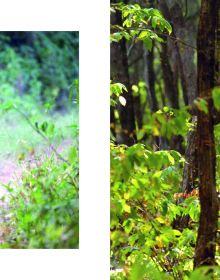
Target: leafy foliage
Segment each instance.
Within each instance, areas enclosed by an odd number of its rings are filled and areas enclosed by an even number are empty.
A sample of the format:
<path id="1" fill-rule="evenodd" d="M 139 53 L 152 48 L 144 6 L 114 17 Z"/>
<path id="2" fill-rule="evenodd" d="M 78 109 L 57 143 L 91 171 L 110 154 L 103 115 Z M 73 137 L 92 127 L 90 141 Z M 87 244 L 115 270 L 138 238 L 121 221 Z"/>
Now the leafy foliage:
<path id="1" fill-rule="evenodd" d="M 123 145 L 117 146 L 111 143 L 111 255 L 113 268 L 122 267 L 122 271 L 117 273 L 112 272 L 111 279 L 129 279 L 133 280 L 148 279 L 211 279 L 207 274 L 208 268 L 198 269 L 192 273 L 194 246 L 195 246 L 197 226 L 200 211 L 198 197 L 198 193 L 194 192 L 185 197 L 179 191 L 179 185 L 181 181 L 182 167 L 184 160 L 182 156 L 176 151 L 161 151 L 155 152 L 147 150 L 145 146 L 141 144 L 137 144 L 131 147 L 127 147 Z M 173 227 L 176 218 L 185 218 L 188 216 L 190 220 L 188 228 L 178 230 Z M 216 267 L 214 279 L 218 279 L 220 271 Z"/>
<path id="2" fill-rule="evenodd" d="M 174 151 L 161 151 L 155 152 L 147 150 L 144 145 L 138 144 L 131 147 L 111 145 L 111 243 L 113 262 L 117 266 L 121 267 L 128 266 L 128 270 L 127 275 L 133 275 L 136 266 L 139 266 L 138 272 L 141 266 L 140 259 L 145 263 L 147 269 L 147 264 L 156 270 L 168 272 L 176 277 L 180 274 L 190 272 L 192 266 L 193 245 L 196 237 L 195 232 L 196 227 L 194 223 L 198 223 L 199 208 L 198 197 L 190 197 L 177 205 L 177 200 L 175 195 L 178 191 L 181 178 L 182 164 L 184 160 L 178 152 Z M 177 217 L 190 215 L 192 229 L 185 229 L 181 232 L 173 228 L 172 224 Z M 129 279 L 145 279 L 138 276 L 129 276 Z M 147 276 L 145 270 L 141 270 L 144 276 Z M 154 279 L 164 279 L 162 278 L 151 278 Z"/>
<path id="3" fill-rule="evenodd" d="M 4 185 L 8 192 L 2 199 L 2 203 L 10 206 L 9 208 L 1 210 L 1 216 L 4 217 L 0 227 L 4 226 L 8 229 L 7 234 L 4 238 L 4 243 L 0 246 L 3 248 L 78 248 L 78 229 L 79 224 L 78 201 L 78 178 L 79 174 L 78 167 L 78 153 L 77 142 L 72 146 L 70 146 L 68 154 L 63 154 L 69 158 L 67 162 L 58 161 L 55 152 L 48 158 L 50 151 L 46 152 L 45 157 L 37 156 L 27 159 L 25 154 L 29 151 L 35 153 L 33 149 L 28 147 L 25 153 L 20 153 L 21 166 L 23 170 L 23 174 L 20 180 L 16 183 Z M 47 121 L 38 127 L 47 135 L 49 127 Z M 75 137 L 78 137 L 78 130 L 75 126 Z M 26 170 L 24 173 L 24 166 Z"/>
<path id="4" fill-rule="evenodd" d="M 122 91 L 127 92 L 127 88 L 122 84 L 120 83 L 116 83 L 112 84 L 111 82 L 110 87 L 110 94 L 111 100 L 110 98 L 111 106 L 115 107 L 117 104 L 117 103 L 114 99 L 114 97 L 117 97 L 119 102 L 124 106 L 126 105 L 126 99 L 122 96 L 120 95 L 124 92 Z"/>
<path id="5" fill-rule="evenodd" d="M 1 102 L 12 99 L 18 101 L 21 95 L 29 104 L 38 103 L 49 104 L 54 107 L 58 101 L 59 105 L 68 106 L 68 94 L 73 80 L 78 79 L 78 32 L 1 32 L 0 40 L 1 44 L 0 51 L 0 80 Z M 77 90 L 74 87 L 72 100 L 76 99 Z"/>
<path id="6" fill-rule="evenodd" d="M 119 29 L 111 35 L 111 42 L 119 42 L 123 38 L 129 40 L 133 38 L 137 41 L 139 40 L 143 41 L 148 49 L 151 50 L 152 46 L 152 41 L 154 40 L 159 42 L 163 42 L 163 39 L 157 35 L 161 32 L 167 31 L 169 34 L 172 32 L 172 28 L 170 24 L 164 18 L 159 10 L 151 8 L 142 8 L 137 4 L 130 4 L 128 5 L 120 4 L 113 7 L 116 8 L 112 11 L 116 12 L 115 10 L 120 10 L 121 11 L 123 23 L 122 26 L 113 26 L 112 29 Z"/>
<path id="7" fill-rule="evenodd" d="M 114 56 L 111 75 L 117 84 L 110 85 L 111 93 L 111 248 L 111 279 L 123 280 L 162 279 L 186 280 L 199 279 L 220 279 L 219 267 L 204 267 L 194 270 L 193 265 L 200 212 L 197 165 L 197 138 L 198 134 L 196 129 L 199 111 L 209 115 L 211 107 L 209 98 L 195 98 L 196 89 L 196 54 L 192 39 L 195 34 L 188 29 L 190 20 L 196 31 L 198 20 L 193 12 L 197 9 L 198 1 L 186 2 L 192 11 L 186 11 L 186 16 L 183 7 L 175 1 L 147 1 L 144 7 L 136 3 L 132 4 L 116 3 L 111 6 L 112 19 L 111 34 L 112 52 Z M 217 191 L 220 186 L 220 150 L 219 146 L 220 132 L 220 124 L 215 126 L 216 170 Z M 212 90 L 212 96 L 215 109 L 220 110 L 219 86 Z M 165 15 L 175 27 L 175 32 L 171 37 L 172 27 L 155 7 L 160 7 Z M 125 92 L 124 86 L 114 78 L 118 76 L 118 71 L 129 90 Z M 219 236 L 216 245 L 216 264 L 219 265 Z M 121 102 L 120 97 L 126 98 L 129 103 Z M 153 4 L 155 8 L 148 8 Z M 128 108 L 116 105 L 120 104 Z M 118 63 L 117 58 L 123 66 Z"/>
<path id="8" fill-rule="evenodd" d="M 72 164 L 69 166 L 65 163 L 58 163 L 52 158 L 39 164 L 33 168 L 27 170 L 23 175 L 22 180 L 22 184 L 15 186 L 7 186 L 8 191 L 11 191 L 7 202 L 10 206 L 10 211 L 8 214 L 8 224 L 11 230 L 5 238 L 3 248 L 78 248 L 78 218 L 78 166 L 78 152 L 72 150 L 69 156 Z"/>
<path id="9" fill-rule="evenodd" d="M 220 87 L 217 87 L 213 89 L 212 94 L 213 99 L 215 108 L 218 110 L 220 109 Z"/>

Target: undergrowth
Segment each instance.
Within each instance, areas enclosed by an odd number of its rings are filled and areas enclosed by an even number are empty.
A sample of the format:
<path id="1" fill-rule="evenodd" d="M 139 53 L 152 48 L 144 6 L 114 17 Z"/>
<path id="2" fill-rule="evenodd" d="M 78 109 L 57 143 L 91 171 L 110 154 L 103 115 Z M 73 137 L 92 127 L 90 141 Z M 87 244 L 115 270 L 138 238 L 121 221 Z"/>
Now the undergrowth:
<path id="1" fill-rule="evenodd" d="M 3 237 L 3 242 L 0 246 L 0 248 L 78 248 L 79 225 L 78 220 L 79 220 L 78 201 L 79 196 L 78 181 L 78 152 L 76 148 L 72 146 L 69 150 L 68 163 L 59 161 L 53 156 L 47 160 L 36 162 L 26 167 L 22 175 L 21 181 L 14 185 L 9 184 L 5 186 L 8 190 L 8 194 L 2 198 L 2 202 L 8 204 L 8 209 L 3 211 L 2 215 L 4 220 L 1 226 L 5 228 L 5 233 Z"/>

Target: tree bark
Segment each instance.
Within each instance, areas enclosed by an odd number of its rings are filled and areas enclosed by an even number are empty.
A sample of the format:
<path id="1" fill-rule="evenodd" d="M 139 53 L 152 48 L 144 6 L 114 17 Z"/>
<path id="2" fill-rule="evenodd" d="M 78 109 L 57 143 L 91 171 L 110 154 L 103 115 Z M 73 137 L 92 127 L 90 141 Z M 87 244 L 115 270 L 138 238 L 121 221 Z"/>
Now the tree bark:
<path id="1" fill-rule="evenodd" d="M 111 43 L 111 79 L 113 82 L 119 82 L 123 84 L 127 87 L 128 90 L 129 91 L 122 95 L 126 100 L 126 106 L 118 105 L 119 116 L 120 120 L 121 128 L 119 132 L 117 132 L 116 138 L 117 144 L 125 144 L 129 146 L 134 144 L 136 142 L 135 127 L 135 118 L 132 93 L 128 69 L 128 62 L 127 55 L 126 42 L 124 38 L 117 43 Z M 117 9 L 116 13 L 111 14 L 111 23 L 113 24 L 122 26 L 121 14 Z M 119 1 L 115 0 L 111 3 L 116 3 Z"/>
<path id="2" fill-rule="evenodd" d="M 142 42 L 135 43 L 135 47 L 133 47 L 134 42 L 131 42 L 131 44 L 132 45 L 128 46 L 128 49 L 132 50 L 127 52 L 129 68 L 130 73 L 130 84 L 133 85 L 138 85 L 139 81 L 143 79 L 142 68 L 143 70 L 143 55 Z M 135 117 L 137 128 L 138 129 L 142 129 L 143 123 L 143 113 L 141 101 L 140 96 L 140 94 L 133 94 L 133 102 Z M 140 57 L 141 59 L 136 60 L 137 57 Z M 129 63 L 133 61 L 132 65 Z"/>
<path id="3" fill-rule="evenodd" d="M 175 57 L 178 61 L 179 77 L 181 81 L 183 93 L 183 97 L 185 105 L 192 105 L 197 96 L 197 85 L 196 81 L 197 77 L 196 68 L 194 61 L 195 49 L 192 47 L 196 45 L 197 23 L 197 19 L 191 15 L 197 13 L 199 9 L 198 4 L 189 2 L 190 5 L 187 18 L 182 6 L 180 5 L 178 0 L 172 1 L 172 6 L 169 1 L 165 0 L 163 1 L 159 1 L 160 7 L 166 17 L 173 27 L 173 36 L 191 44 L 192 46 L 187 46 L 178 41 L 172 41 L 170 45 L 171 51 L 176 53 Z M 190 193 L 192 190 L 198 186 L 197 178 L 198 178 L 197 139 L 196 125 L 197 119 L 196 115 L 192 115 L 192 129 L 187 136 L 187 145 L 185 151 L 185 157 L 186 161 L 184 166 L 182 186 L 182 192 Z M 179 217 L 175 222 L 175 227 L 181 229 L 187 227 L 189 219 L 188 215 L 183 217 Z"/>
<path id="4" fill-rule="evenodd" d="M 148 51 L 144 45 L 143 44 L 144 52 L 144 80 L 146 81 L 147 95 L 149 104 L 151 111 L 152 112 L 156 112 L 158 109 L 158 105 L 156 97 L 155 88 L 155 78 L 153 66 L 153 55 L 154 45 L 151 52 Z"/>
<path id="5" fill-rule="evenodd" d="M 160 54 L 161 58 L 161 64 L 163 75 L 164 84 L 165 94 L 168 100 L 169 104 L 172 108 L 177 109 L 179 108 L 178 94 L 178 90 L 177 83 L 175 83 L 173 72 L 169 61 L 168 53 L 167 42 L 165 43 L 163 43 L 161 47 L 162 49 Z"/>
<path id="6" fill-rule="evenodd" d="M 188 15 L 187 19 L 184 13 L 183 8 L 181 8 L 177 0 L 170 10 L 170 14 L 174 15 L 172 19 L 173 29 L 175 33 L 175 37 L 179 38 L 186 42 L 190 42 L 192 47 L 183 45 L 184 44 L 178 43 L 176 45 L 176 49 L 180 70 L 179 72 L 182 83 L 183 94 L 185 103 L 185 105 L 192 105 L 194 100 L 197 98 L 197 84 L 196 82 L 197 78 L 196 67 L 194 63 L 194 59 L 195 51 L 193 48 L 196 44 L 197 24 L 197 17 Z M 187 145 L 185 151 L 185 158 L 186 162 L 184 166 L 182 188 L 182 192 L 190 193 L 193 189 L 198 187 L 198 181 L 197 183 L 198 173 L 197 146 L 197 136 L 196 127 L 197 117 L 194 115 L 192 115 L 192 130 L 188 133 L 187 138 Z M 199 9 L 198 4 L 190 2 L 188 8 L 193 10 L 193 13 L 197 13 Z M 185 228 L 187 225 L 187 219 L 185 219 Z M 183 219 L 181 222 L 181 226 L 184 226 Z M 188 10 L 187 13 L 191 13 Z"/>
<path id="7" fill-rule="evenodd" d="M 212 115 L 213 105 L 211 95 L 212 89 L 215 84 L 215 33 L 217 21 L 217 4 L 218 0 L 203 0 L 201 4 L 200 18 L 197 42 L 198 54 L 198 90 L 199 96 L 207 101 L 208 107 L 208 113 L 201 111 L 198 112 L 198 123 L 197 127 L 198 139 L 198 163 L 199 185 L 199 194 L 201 209 L 198 233 L 195 251 L 194 264 L 194 268 L 204 265 L 215 265 L 216 240 L 218 216 L 218 199 L 216 189 L 216 181 L 215 176 L 216 170 L 216 159 L 214 135 L 214 127 Z"/>
<path id="8" fill-rule="evenodd" d="M 220 1 L 218 1 L 217 8 L 217 25 L 216 32 L 215 49 L 215 84 L 216 86 L 220 86 Z"/>

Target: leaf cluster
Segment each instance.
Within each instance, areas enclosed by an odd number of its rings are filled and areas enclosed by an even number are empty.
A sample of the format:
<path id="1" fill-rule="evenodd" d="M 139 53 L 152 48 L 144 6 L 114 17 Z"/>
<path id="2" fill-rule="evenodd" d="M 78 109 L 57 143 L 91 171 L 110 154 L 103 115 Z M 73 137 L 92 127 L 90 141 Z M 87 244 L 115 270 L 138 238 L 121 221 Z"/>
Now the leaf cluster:
<path id="1" fill-rule="evenodd" d="M 128 279 L 182 279 L 183 275 L 188 275 L 192 269 L 193 249 L 195 245 L 197 224 L 199 215 L 199 206 L 198 197 L 190 197 L 177 204 L 176 193 L 178 193 L 180 188 L 182 170 L 184 159 L 177 151 L 153 151 L 147 150 L 145 146 L 141 144 L 137 144 L 131 147 L 127 147 L 122 145 L 116 146 L 112 144 L 111 147 L 111 254 L 113 267 L 124 267 L 122 275 Z M 172 227 L 172 223 L 179 217 L 183 218 L 189 216 L 190 218 L 190 227 L 183 229 L 176 229 Z M 151 271 L 155 271 L 154 278 L 146 278 L 150 276 L 148 267 Z M 112 278 L 114 279 L 125 279 L 123 278 Z"/>
<path id="2" fill-rule="evenodd" d="M 136 42 L 140 40 L 144 42 L 148 50 L 151 50 L 153 41 L 164 42 L 161 36 L 166 30 L 169 35 L 172 31 L 172 28 L 168 21 L 166 21 L 159 10 L 152 8 L 142 8 L 139 4 L 134 4 L 125 5 L 121 4 L 121 5 L 114 7 L 121 12 L 123 22 L 122 26 L 112 26 L 112 29 L 118 29 L 118 31 L 111 34 L 111 42 L 117 42 L 124 38 L 127 40 L 134 38 Z"/>
<path id="3" fill-rule="evenodd" d="M 78 248 L 79 233 L 79 191 L 78 178 L 79 174 L 78 167 L 78 151 L 72 146 L 69 152 L 69 159 L 71 165 L 56 161 L 52 156 L 49 160 L 31 162 L 31 166 L 27 166 L 26 171 L 22 176 L 22 182 L 15 186 L 6 186 L 9 193 L 5 199 L 7 199 L 7 204 L 11 206 L 5 214 L 7 225 L 10 230 L 0 248 Z"/>

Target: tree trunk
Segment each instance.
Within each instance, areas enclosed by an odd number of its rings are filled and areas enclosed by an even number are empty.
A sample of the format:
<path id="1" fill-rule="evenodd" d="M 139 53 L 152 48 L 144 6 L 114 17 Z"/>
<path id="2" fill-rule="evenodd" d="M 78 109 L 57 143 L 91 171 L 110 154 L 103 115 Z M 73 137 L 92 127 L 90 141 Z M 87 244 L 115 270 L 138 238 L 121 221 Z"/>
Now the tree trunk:
<path id="1" fill-rule="evenodd" d="M 136 142 L 135 129 L 135 119 L 133 103 L 133 99 L 130 82 L 128 70 L 128 61 L 127 57 L 126 42 L 124 38 L 117 43 L 111 43 L 111 78 L 113 82 L 119 82 L 123 84 L 127 87 L 128 91 L 123 96 L 126 100 L 126 106 L 118 105 L 119 116 L 120 120 L 121 128 L 119 132 L 117 133 L 116 138 L 117 143 L 121 144 L 125 144 L 129 146 Z M 111 14 L 111 23 L 117 25 L 122 26 L 121 14 L 117 9 L 116 13 Z M 117 3 L 117 0 L 114 0 L 113 3 Z"/>
<path id="2" fill-rule="evenodd" d="M 162 49 L 160 54 L 161 58 L 161 65 L 163 74 L 164 86 L 165 94 L 168 100 L 169 104 L 172 108 L 177 109 L 179 108 L 178 94 L 178 90 L 177 83 L 175 83 L 173 72 L 169 61 L 168 53 L 167 42 L 165 43 L 163 43 L 161 47 Z"/>
<path id="3" fill-rule="evenodd" d="M 133 85 L 138 85 L 139 81 L 143 79 L 142 77 L 143 59 L 143 55 L 142 42 L 136 43 L 135 42 L 135 47 L 133 47 L 134 42 L 132 41 L 130 46 L 127 47 L 131 49 L 126 53 L 130 53 L 130 55 L 127 54 L 128 58 L 129 69 L 131 73 L 130 76 L 130 84 Z M 132 97 L 133 99 L 135 117 L 137 128 L 138 129 L 142 129 L 143 123 L 143 114 L 141 101 L 140 96 L 140 94 L 136 94 L 134 93 Z M 131 65 L 130 61 L 131 62 L 133 63 Z M 141 58 L 139 59 L 136 58 Z"/>
<path id="4" fill-rule="evenodd" d="M 114 113 L 114 109 L 111 105 L 110 110 L 110 130 L 113 137 L 114 138 L 116 139 L 116 128 L 115 130 L 116 125 Z"/>
<path id="5" fill-rule="evenodd" d="M 216 86 L 220 86 L 220 1 L 218 1 L 217 8 L 218 13 L 217 16 L 217 25 L 216 32 L 215 49 L 215 80 L 215 84 Z"/>
<path id="6" fill-rule="evenodd" d="M 214 128 L 212 114 L 213 104 L 211 96 L 212 89 L 215 83 L 215 33 L 217 21 L 217 2 L 220 0 L 203 0 L 201 5 L 200 18 L 197 42 L 198 52 L 198 90 L 199 96 L 207 101 L 208 107 L 208 112 L 207 114 L 202 111 L 198 111 L 198 124 L 197 128 L 198 138 L 198 163 L 199 185 L 199 193 L 201 209 L 198 233 L 195 251 L 194 264 L 194 268 L 204 265 L 214 265 L 215 263 L 216 240 L 218 216 L 218 199 L 216 189 L 215 171 L 216 165 L 216 160 L 214 134 Z"/>
<path id="7" fill-rule="evenodd" d="M 197 118 L 196 116 L 192 116 L 192 122 L 193 126 L 191 132 L 190 130 L 187 136 L 187 146 L 185 152 L 185 159 L 186 161 L 184 165 L 183 175 L 182 190 L 184 192 L 189 193 L 194 189 L 198 187 L 198 181 L 197 183 L 198 175 L 198 169 L 197 148 L 197 135 L 196 126 Z"/>
<path id="8" fill-rule="evenodd" d="M 173 27 L 173 37 L 178 39 L 175 41 L 171 41 L 169 46 L 171 53 L 175 53 L 175 59 L 177 60 L 179 77 L 182 85 L 183 94 L 183 98 L 185 105 L 192 104 L 197 96 L 196 73 L 196 68 L 194 62 L 195 49 L 192 47 L 196 45 L 197 23 L 196 17 L 191 15 L 197 13 L 200 7 L 195 3 L 190 3 L 190 11 L 187 18 L 183 9 L 178 0 L 170 2 L 166 0 L 159 1 L 160 8 L 165 16 L 172 25 Z M 198 171 L 197 148 L 197 134 L 196 127 L 197 117 L 193 115 L 191 121 L 193 125 L 192 129 L 187 136 L 187 145 L 185 151 L 185 157 L 186 161 L 184 166 L 182 186 L 182 192 L 190 193 L 195 188 L 198 186 Z M 177 217 L 173 223 L 173 227 L 182 230 L 188 226 L 189 216 Z M 188 42 L 189 46 L 187 46 L 181 41 Z M 182 140 L 177 138 L 177 142 Z M 174 147 L 178 147 L 175 144 Z"/>
<path id="9" fill-rule="evenodd" d="M 173 27 L 176 37 L 182 40 L 191 44 L 191 46 L 187 46 L 180 43 L 176 43 L 176 51 L 177 49 L 180 71 L 180 76 L 182 83 L 183 92 L 185 97 L 184 99 L 186 105 L 192 105 L 194 100 L 197 98 L 197 85 L 196 81 L 197 77 L 196 68 L 194 63 L 194 59 L 195 51 L 192 47 L 196 45 L 197 23 L 196 16 L 187 18 L 183 16 L 184 12 L 180 7 L 179 0 L 172 8 L 169 13 L 174 15 L 173 20 Z M 187 135 L 187 144 L 185 152 L 185 158 L 186 162 L 184 166 L 182 188 L 183 192 L 189 193 L 198 186 L 197 177 L 198 179 L 198 171 L 197 148 L 197 136 L 196 127 L 197 117 L 193 115 L 191 120 L 193 128 Z M 199 7 L 193 2 L 194 7 L 194 13 L 198 11 Z M 184 226 L 183 220 L 180 225 Z M 192 9 L 193 7 L 189 6 L 189 9 Z M 185 223 L 185 227 L 188 225 Z"/>
<path id="10" fill-rule="evenodd" d="M 154 47 L 153 47 L 151 52 L 148 51 L 144 45 L 143 44 L 144 52 L 144 80 L 146 81 L 147 95 L 149 104 L 151 111 L 151 112 L 155 112 L 158 110 L 158 106 L 156 97 L 155 88 L 154 89 L 155 83 L 155 78 L 153 66 L 153 53 Z"/>

